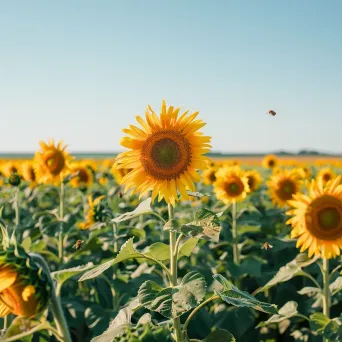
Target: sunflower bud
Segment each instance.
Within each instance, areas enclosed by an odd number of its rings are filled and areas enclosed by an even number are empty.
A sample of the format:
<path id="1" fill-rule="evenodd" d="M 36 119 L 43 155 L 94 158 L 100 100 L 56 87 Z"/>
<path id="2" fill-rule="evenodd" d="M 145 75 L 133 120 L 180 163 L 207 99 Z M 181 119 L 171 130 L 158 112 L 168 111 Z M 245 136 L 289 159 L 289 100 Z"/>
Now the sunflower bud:
<path id="1" fill-rule="evenodd" d="M 8 179 L 9 184 L 11 184 L 13 186 L 19 186 L 21 181 L 21 177 L 17 172 L 13 172 L 13 174 L 12 172 Z"/>
<path id="2" fill-rule="evenodd" d="M 49 280 L 48 276 L 40 265 L 29 255 L 25 251 L 21 246 L 9 247 L 8 249 L 0 251 L 0 317 L 8 315 L 12 313 L 15 315 L 30 318 L 42 312 L 46 307 L 51 293 L 52 285 Z"/>

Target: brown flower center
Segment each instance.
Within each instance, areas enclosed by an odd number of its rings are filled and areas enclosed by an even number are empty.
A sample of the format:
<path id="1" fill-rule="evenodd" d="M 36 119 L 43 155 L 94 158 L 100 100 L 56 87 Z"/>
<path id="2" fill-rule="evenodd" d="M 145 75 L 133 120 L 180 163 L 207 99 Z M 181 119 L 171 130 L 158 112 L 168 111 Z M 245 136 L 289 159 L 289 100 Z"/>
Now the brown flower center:
<path id="1" fill-rule="evenodd" d="M 296 192 L 296 186 L 292 180 L 286 179 L 287 180 L 280 181 L 278 187 L 278 188 L 276 191 L 277 195 L 281 200 L 286 201 L 292 199 L 292 195 Z"/>
<path id="2" fill-rule="evenodd" d="M 236 197 L 240 195 L 244 190 L 244 186 L 241 180 L 240 179 L 236 177 L 226 183 L 224 188 L 227 194 L 228 195 L 232 197 Z"/>
<path id="3" fill-rule="evenodd" d="M 54 175 L 55 176 L 59 175 L 60 173 L 63 169 L 65 165 L 65 162 L 63 154 L 59 151 L 50 151 L 46 153 L 44 157 L 45 161 L 45 165 L 46 165 L 50 173 Z"/>
<path id="4" fill-rule="evenodd" d="M 161 131 L 151 134 L 143 144 L 141 152 L 141 161 L 144 169 L 147 174 L 155 178 L 164 180 L 165 179 L 169 180 L 178 178 L 188 167 L 191 162 L 191 149 L 188 141 L 182 134 L 176 131 L 168 131 Z"/>

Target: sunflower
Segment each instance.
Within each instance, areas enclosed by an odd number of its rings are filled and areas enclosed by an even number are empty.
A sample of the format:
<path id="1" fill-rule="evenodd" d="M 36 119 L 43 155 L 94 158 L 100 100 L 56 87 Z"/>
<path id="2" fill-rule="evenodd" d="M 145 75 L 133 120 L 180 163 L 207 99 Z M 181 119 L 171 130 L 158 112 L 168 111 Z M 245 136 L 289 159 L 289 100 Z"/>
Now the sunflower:
<path id="1" fill-rule="evenodd" d="M 45 273 L 26 253 L 19 245 L 0 252 L 0 317 L 6 316 L 12 313 L 16 315 L 29 318 L 41 312 L 47 306 L 51 286 Z"/>
<path id="2" fill-rule="evenodd" d="M 203 171 L 203 180 L 204 184 L 208 185 L 212 185 L 216 180 L 216 175 L 215 175 L 218 170 L 216 167 L 213 166 L 208 168 Z"/>
<path id="3" fill-rule="evenodd" d="M 218 199 L 223 201 L 226 205 L 234 201 L 241 201 L 245 199 L 247 195 L 250 191 L 248 184 L 248 179 L 243 171 L 239 166 L 232 166 L 234 167 L 225 166 L 217 171 L 216 176 L 217 179 L 214 183 L 214 191 Z"/>
<path id="4" fill-rule="evenodd" d="M 335 178 L 336 176 L 336 174 L 329 168 L 322 168 L 318 173 L 316 177 L 317 182 L 318 181 L 322 181 L 323 184 L 325 184 L 329 181 Z"/>
<path id="5" fill-rule="evenodd" d="M 19 173 L 19 169 L 20 169 L 19 163 L 12 161 L 7 161 L 9 162 L 5 162 L 2 166 L 2 172 L 5 177 L 9 177 L 12 173 Z"/>
<path id="6" fill-rule="evenodd" d="M 21 165 L 20 172 L 24 180 L 30 182 L 30 186 L 34 186 L 36 183 L 36 176 L 32 162 L 26 162 Z"/>
<path id="7" fill-rule="evenodd" d="M 274 155 L 266 155 L 263 160 L 262 163 L 262 165 L 266 168 L 271 168 L 271 169 L 277 166 L 278 162 L 278 160 L 276 156 Z"/>
<path id="8" fill-rule="evenodd" d="M 245 172 L 245 175 L 248 179 L 248 183 L 250 191 L 251 192 L 253 192 L 258 189 L 262 181 L 262 178 L 258 172 L 253 170 L 251 170 Z"/>
<path id="9" fill-rule="evenodd" d="M 206 124 L 202 120 L 195 120 L 199 112 L 188 115 L 188 111 L 179 116 L 180 108 L 167 107 L 164 100 L 161 107 L 161 113 L 159 118 L 150 105 L 146 110 L 146 121 L 138 116 L 136 118 L 142 128 L 131 125 L 122 131 L 129 135 L 121 140 L 121 145 L 131 150 L 121 153 L 117 158 L 117 164 L 119 168 L 134 169 L 122 178 L 122 183 L 125 187 L 125 191 L 132 189 L 134 193 L 140 193 L 140 197 L 152 190 L 152 202 L 158 196 L 158 202 L 163 199 L 174 206 L 177 199 L 177 189 L 183 197 L 187 196 L 186 190 L 195 191 L 195 182 L 200 180 L 200 176 L 195 170 L 205 168 L 205 159 L 204 154 L 210 151 L 210 138 L 197 131 Z"/>
<path id="10" fill-rule="evenodd" d="M 68 154 L 65 150 L 66 146 L 63 147 L 63 143 L 61 140 L 56 147 L 53 139 L 46 144 L 41 141 L 40 144 L 42 151 L 40 152 L 36 152 L 34 160 L 34 169 L 36 174 L 37 180 L 41 183 L 52 183 L 56 185 L 60 183 L 61 180 L 69 169 L 69 165 L 72 158 Z"/>
<path id="11" fill-rule="evenodd" d="M 307 179 L 311 178 L 311 172 L 309 167 L 305 166 L 297 168 L 290 170 L 293 172 L 297 174 L 300 178 L 304 180 Z"/>
<path id="12" fill-rule="evenodd" d="M 129 173 L 133 169 L 129 169 L 117 168 L 117 167 L 114 163 L 110 170 L 111 172 L 111 173 L 115 179 L 117 183 L 118 184 L 120 185 L 124 176 Z"/>
<path id="13" fill-rule="evenodd" d="M 87 187 L 93 183 L 94 178 L 92 170 L 88 166 L 85 162 L 75 162 L 70 165 L 70 172 L 73 176 L 70 181 L 71 186 L 75 188 L 83 187 Z"/>
<path id="14" fill-rule="evenodd" d="M 92 195 L 88 195 L 88 206 L 89 206 L 86 217 L 86 221 L 84 222 L 79 223 L 78 225 L 81 229 L 86 230 L 90 228 L 92 226 L 97 222 L 103 222 L 104 218 L 102 212 L 104 208 L 101 202 L 104 197 L 105 196 L 100 196 L 95 199 L 93 199 Z"/>
<path id="15" fill-rule="evenodd" d="M 287 201 L 292 199 L 292 195 L 300 191 L 301 183 L 299 179 L 298 175 L 288 170 L 284 170 L 281 172 L 271 176 L 267 184 L 269 188 L 269 193 L 273 203 L 279 207 L 283 207 L 287 206 Z"/>
<path id="16" fill-rule="evenodd" d="M 293 196 L 294 199 L 287 202 L 295 209 L 289 210 L 286 214 L 293 217 L 286 222 L 292 225 L 291 238 L 298 238 L 297 243 L 297 248 L 301 247 L 300 252 L 303 252 L 308 249 L 309 258 L 313 255 L 320 256 L 323 258 L 333 258 L 339 255 L 342 247 L 342 193 L 341 176 L 338 177 L 324 185 L 322 181 L 313 180 L 307 184 L 309 195 L 299 193 Z"/>

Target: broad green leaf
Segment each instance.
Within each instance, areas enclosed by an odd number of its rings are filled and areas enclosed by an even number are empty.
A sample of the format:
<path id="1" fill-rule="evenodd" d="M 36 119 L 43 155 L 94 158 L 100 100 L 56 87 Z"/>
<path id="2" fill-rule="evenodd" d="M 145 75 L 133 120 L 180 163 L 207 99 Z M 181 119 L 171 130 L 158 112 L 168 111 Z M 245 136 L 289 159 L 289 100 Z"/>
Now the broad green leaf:
<path id="1" fill-rule="evenodd" d="M 111 323 L 107 330 L 102 334 L 92 339 L 91 342 L 111 342 L 115 339 L 114 338 L 119 336 L 123 333 L 130 327 L 131 323 L 131 317 L 133 313 L 132 309 L 128 307 L 125 308 L 120 310 L 118 314 L 115 318 Z"/>
<path id="2" fill-rule="evenodd" d="M 239 235 L 242 235 L 248 233 L 259 233 L 260 231 L 260 224 L 258 225 L 238 225 L 237 228 Z"/>
<path id="3" fill-rule="evenodd" d="M 191 309 L 197 306 L 201 302 L 205 295 L 206 291 L 206 283 L 204 277 L 200 274 L 196 272 L 191 272 L 186 274 L 180 285 L 172 288 L 167 288 L 165 289 L 153 281 L 147 281 L 142 284 L 138 292 L 138 297 L 141 304 L 148 309 L 159 313 L 168 318 L 175 318 L 180 316 Z"/>
<path id="4" fill-rule="evenodd" d="M 31 251 L 30 250 L 31 244 L 32 246 L 32 241 L 30 237 L 29 236 L 23 240 L 21 244 L 21 245 L 25 250 L 27 252 Z"/>
<path id="5" fill-rule="evenodd" d="M 189 257 L 196 246 L 198 242 L 199 239 L 195 238 L 188 238 L 180 248 L 179 250 L 178 259 L 182 257 L 183 256 Z"/>
<path id="6" fill-rule="evenodd" d="M 180 232 L 181 226 L 182 226 L 180 222 L 178 220 L 174 219 L 167 221 L 163 228 L 163 230 L 167 231 L 171 231 Z"/>
<path id="7" fill-rule="evenodd" d="M 337 319 L 332 319 L 325 327 L 323 333 L 323 338 L 327 339 L 329 341 L 334 341 L 338 342 L 342 341 L 342 327 L 341 322 Z"/>
<path id="8" fill-rule="evenodd" d="M 160 242 L 155 242 L 157 243 L 154 243 L 148 247 L 143 251 L 143 254 L 153 258 L 160 261 L 165 261 L 170 259 L 170 248 L 169 246 L 165 244 Z"/>
<path id="9" fill-rule="evenodd" d="M 151 198 L 147 198 L 147 199 L 140 203 L 137 208 L 133 211 L 131 212 L 125 213 L 113 219 L 112 222 L 117 223 L 129 220 L 134 218 L 140 215 L 150 213 L 152 212 L 151 205 Z"/>
<path id="10" fill-rule="evenodd" d="M 195 213 L 195 216 L 193 221 L 189 223 L 182 226 L 180 230 L 184 235 L 201 239 L 210 240 L 215 242 L 219 242 L 219 236 L 221 229 L 221 225 L 217 215 L 213 212 L 207 209 L 201 209 Z"/>
<path id="11" fill-rule="evenodd" d="M 318 293 L 321 293 L 321 290 L 319 288 L 315 287 L 306 287 L 302 288 L 300 291 L 296 292 L 301 295 L 305 295 L 312 296 Z"/>
<path id="12" fill-rule="evenodd" d="M 310 316 L 310 327 L 312 331 L 316 331 L 319 334 L 323 334 L 324 329 L 330 321 L 330 320 L 327 316 L 322 313 L 317 312 L 311 315 Z"/>
<path id="13" fill-rule="evenodd" d="M 220 329 L 209 334 L 206 338 L 201 341 L 204 342 L 235 342 L 236 340 L 232 334 L 226 330 Z"/>
<path id="14" fill-rule="evenodd" d="M 143 254 L 140 253 L 135 250 L 133 244 L 133 238 L 127 240 L 125 244 L 123 244 L 120 251 L 115 258 L 104 263 L 94 268 L 87 272 L 78 280 L 79 282 L 91 279 L 96 277 L 103 273 L 105 271 L 112 266 L 118 263 L 131 258 L 143 257 Z"/>
<path id="15" fill-rule="evenodd" d="M 212 277 L 219 282 L 224 288 L 220 291 L 216 291 L 214 292 L 222 298 L 226 303 L 239 307 L 250 307 L 256 310 L 264 312 L 273 314 L 277 314 L 278 312 L 276 305 L 263 302 L 259 301 L 254 297 L 248 293 L 240 290 L 236 287 L 220 274 L 217 274 Z"/>
<path id="16" fill-rule="evenodd" d="M 299 254 L 298 254 L 294 260 L 295 260 L 297 265 L 302 268 L 304 268 L 316 262 L 319 258 L 318 256 L 312 257 L 314 258 L 309 258 L 307 254 L 305 253 L 301 253 Z"/>
<path id="17" fill-rule="evenodd" d="M 58 283 L 63 284 L 65 281 L 74 276 L 84 272 L 94 267 L 93 263 L 88 263 L 88 264 L 67 269 L 61 270 L 51 273 L 51 275 Z"/>
<path id="18" fill-rule="evenodd" d="M 294 316 L 298 313 L 297 309 L 298 305 L 297 303 L 293 301 L 288 301 L 284 306 L 280 308 L 278 314 L 272 315 L 267 321 L 263 322 L 262 322 L 256 327 L 261 327 L 274 323 L 278 323 L 286 319 L 288 319 Z"/>
<path id="19" fill-rule="evenodd" d="M 334 294 L 335 294 L 340 291 L 342 290 L 342 277 L 340 276 L 338 277 L 337 277 L 333 283 L 331 283 L 329 287 L 331 292 Z"/>

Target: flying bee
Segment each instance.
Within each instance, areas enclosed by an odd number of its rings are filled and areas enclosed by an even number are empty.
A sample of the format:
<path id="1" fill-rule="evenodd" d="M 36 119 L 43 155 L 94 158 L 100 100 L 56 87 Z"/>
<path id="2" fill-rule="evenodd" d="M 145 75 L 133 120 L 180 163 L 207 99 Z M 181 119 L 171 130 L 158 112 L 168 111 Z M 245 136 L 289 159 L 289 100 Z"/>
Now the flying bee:
<path id="1" fill-rule="evenodd" d="M 270 110 L 269 109 L 268 114 L 272 116 L 276 116 L 276 112 L 274 110 Z"/>
<path id="2" fill-rule="evenodd" d="M 72 247 L 75 248 L 76 250 L 80 250 L 81 249 L 84 242 L 83 240 L 77 240 L 74 246 Z"/>
<path id="3" fill-rule="evenodd" d="M 267 242 L 265 242 L 261 248 L 262 249 L 263 249 L 267 250 L 272 248 L 274 247 Z"/>
<path id="4" fill-rule="evenodd" d="M 123 197 L 123 193 L 120 191 L 118 194 L 119 198 L 122 198 Z"/>

